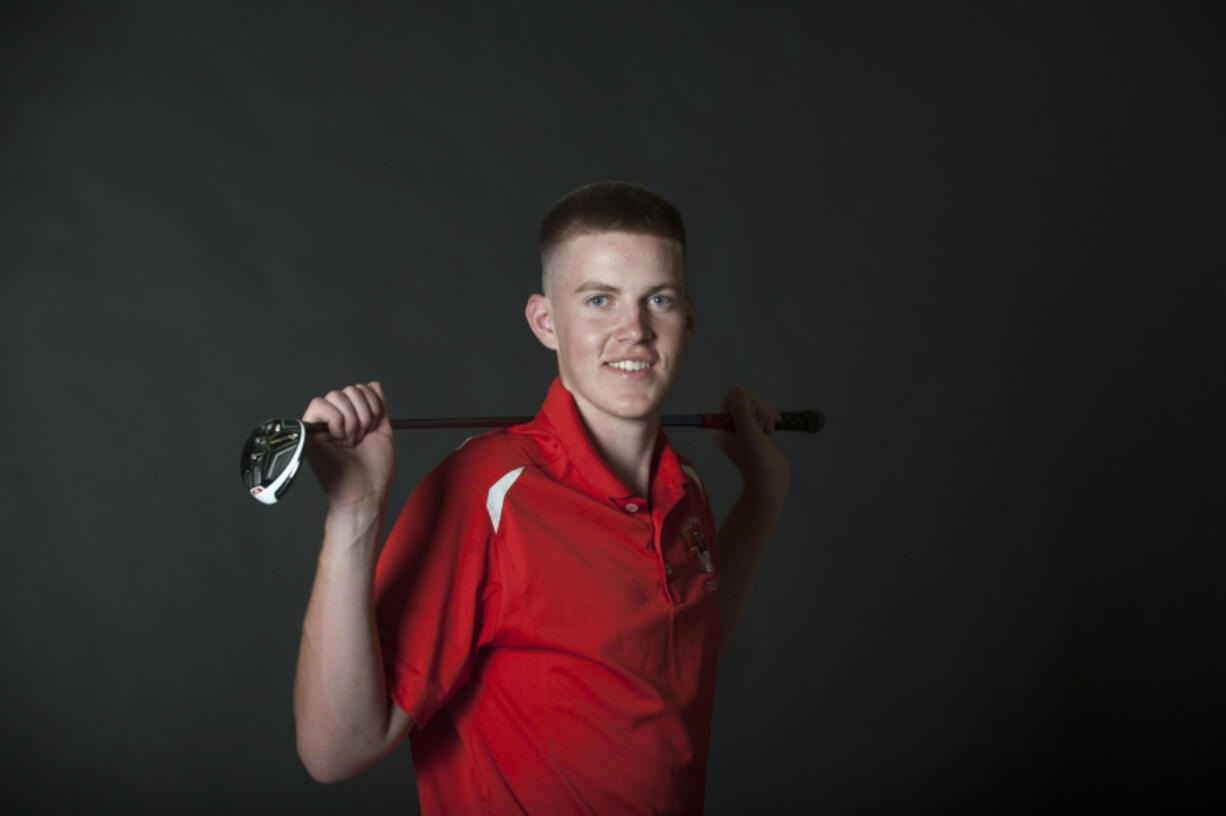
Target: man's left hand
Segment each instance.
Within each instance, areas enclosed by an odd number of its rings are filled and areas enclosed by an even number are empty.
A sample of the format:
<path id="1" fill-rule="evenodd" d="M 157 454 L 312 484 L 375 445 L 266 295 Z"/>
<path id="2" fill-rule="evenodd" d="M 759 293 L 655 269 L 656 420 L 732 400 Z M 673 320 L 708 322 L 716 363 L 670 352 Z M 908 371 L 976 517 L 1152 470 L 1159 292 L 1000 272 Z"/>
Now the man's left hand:
<path id="1" fill-rule="evenodd" d="M 786 493 L 790 479 L 790 470 L 787 459 L 769 437 L 781 417 L 780 412 L 771 404 L 740 387 L 735 387 L 725 396 L 720 410 L 732 416 L 734 427 L 732 431 L 714 430 L 709 431 L 720 446 L 741 472 L 747 490 L 780 497 Z"/>

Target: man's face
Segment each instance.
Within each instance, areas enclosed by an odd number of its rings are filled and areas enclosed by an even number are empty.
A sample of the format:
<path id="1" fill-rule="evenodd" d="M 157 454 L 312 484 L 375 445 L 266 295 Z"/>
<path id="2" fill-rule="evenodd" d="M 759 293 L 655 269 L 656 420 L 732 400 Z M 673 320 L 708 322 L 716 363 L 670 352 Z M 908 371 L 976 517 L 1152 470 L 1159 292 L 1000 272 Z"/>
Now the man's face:
<path id="1" fill-rule="evenodd" d="M 605 232 L 573 236 L 555 249 L 550 259 L 551 290 L 546 298 L 535 294 L 528 304 L 527 315 L 534 332 L 545 346 L 557 351 L 560 376 L 589 425 L 649 418 L 657 414 L 662 402 L 674 384 L 693 331 L 692 304 L 685 291 L 681 248 L 675 241 L 641 233 Z"/>

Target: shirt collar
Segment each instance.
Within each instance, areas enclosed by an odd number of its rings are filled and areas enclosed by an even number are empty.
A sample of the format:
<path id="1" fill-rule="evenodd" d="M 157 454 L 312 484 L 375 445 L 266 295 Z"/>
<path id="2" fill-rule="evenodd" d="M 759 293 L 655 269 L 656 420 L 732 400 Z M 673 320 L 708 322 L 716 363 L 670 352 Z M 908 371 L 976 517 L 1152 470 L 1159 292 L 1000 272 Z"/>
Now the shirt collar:
<path id="1" fill-rule="evenodd" d="M 560 377 L 554 377 L 542 407 L 533 424 L 538 425 L 544 424 L 565 450 L 567 456 L 581 476 L 596 492 L 613 500 L 622 500 L 634 497 L 632 493 L 611 471 L 594 446 L 571 393 L 561 384 Z M 681 469 L 679 459 L 664 431 L 660 427 L 653 456 L 650 491 L 655 495 L 668 483 L 683 485 L 688 481 Z"/>

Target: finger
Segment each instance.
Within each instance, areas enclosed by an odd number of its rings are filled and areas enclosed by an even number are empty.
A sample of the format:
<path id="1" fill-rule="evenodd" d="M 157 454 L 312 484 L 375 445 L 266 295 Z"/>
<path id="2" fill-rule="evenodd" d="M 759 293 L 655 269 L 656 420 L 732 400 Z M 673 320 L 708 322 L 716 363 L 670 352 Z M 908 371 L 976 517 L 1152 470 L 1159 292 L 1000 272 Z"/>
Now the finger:
<path id="1" fill-rule="evenodd" d="M 354 385 L 355 390 L 362 396 L 370 412 L 370 422 L 366 425 L 364 433 L 368 434 L 376 429 L 391 432 L 391 424 L 388 415 L 385 400 L 382 395 L 381 390 L 371 386 L 378 386 L 377 382 L 372 381 L 371 383 Z"/>
<path id="2" fill-rule="evenodd" d="M 357 386 L 365 394 L 372 410 L 372 421 L 371 430 L 377 428 L 382 431 L 391 432 L 391 425 L 390 416 L 387 409 L 386 399 L 383 395 L 381 386 L 378 381 L 372 381 L 364 385 Z"/>
<path id="3" fill-rule="evenodd" d="M 759 405 L 756 411 L 757 423 L 758 427 L 763 433 L 768 434 L 773 430 L 773 423 L 770 414 L 763 406 Z"/>
<path id="4" fill-rule="evenodd" d="M 372 408 L 367 396 L 358 385 L 345 386 L 342 392 L 349 400 L 354 409 L 357 424 L 352 435 L 354 445 L 358 444 L 372 426 L 374 421 Z"/>
<path id="5" fill-rule="evenodd" d="M 778 412 L 771 404 L 759 398 L 757 400 L 757 407 L 760 425 L 764 433 L 769 434 L 775 429 L 775 425 L 778 420 Z"/>
<path id="6" fill-rule="evenodd" d="M 746 415 L 750 410 L 749 393 L 740 386 L 736 386 L 728 392 L 725 401 L 728 412 L 734 415 Z"/>
<path id="7" fill-rule="evenodd" d="M 750 434 L 761 431 L 763 421 L 758 401 L 751 393 L 743 389 L 738 389 L 733 396 L 732 411 L 735 431 L 739 433 Z"/>
<path id="8" fill-rule="evenodd" d="M 342 417 L 341 439 L 351 446 L 354 444 L 353 439 L 358 427 L 357 413 L 349 397 L 342 391 L 332 390 L 324 398 L 339 411 Z"/>
<path id="9" fill-rule="evenodd" d="M 766 414 L 763 401 L 755 395 L 746 391 L 746 400 L 749 413 L 752 419 L 752 425 L 761 430 L 765 430 Z"/>
<path id="10" fill-rule="evenodd" d="M 754 424 L 767 435 L 774 431 L 776 423 L 783 418 L 779 411 L 769 402 L 749 392 L 745 393 L 752 406 Z"/>
<path id="11" fill-rule="evenodd" d="M 373 424 L 378 424 L 387 412 L 385 399 L 382 394 L 381 388 L 377 388 L 378 383 L 373 381 L 371 383 L 363 384 L 357 384 L 356 387 L 364 396 L 371 411 Z"/>
<path id="12" fill-rule="evenodd" d="M 341 440 L 345 439 L 344 415 L 337 406 L 330 402 L 324 397 L 318 396 L 312 399 L 302 417 L 302 422 L 323 422 L 327 424 L 329 435 L 333 440 Z"/>

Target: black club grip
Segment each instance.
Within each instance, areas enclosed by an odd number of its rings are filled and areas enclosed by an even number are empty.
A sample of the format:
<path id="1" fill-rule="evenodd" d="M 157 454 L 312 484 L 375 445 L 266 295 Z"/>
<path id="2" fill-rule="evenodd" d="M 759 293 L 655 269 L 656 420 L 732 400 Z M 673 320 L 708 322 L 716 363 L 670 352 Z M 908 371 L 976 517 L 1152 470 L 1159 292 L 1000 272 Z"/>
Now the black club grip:
<path id="1" fill-rule="evenodd" d="M 823 416 L 819 411 L 811 410 L 809 411 L 799 411 L 781 412 L 781 420 L 775 424 L 775 431 L 795 431 L 815 433 L 823 428 L 825 421 Z M 701 427 L 710 428 L 731 429 L 733 426 L 731 414 L 700 414 Z"/>
<path id="2" fill-rule="evenodd" d="M 818 410 L 781 412 L 781 419 L 776 424 L 776 430 L 797 431 L 815 433 L 821 431 L 825 423 L 824 417 Z"/>

